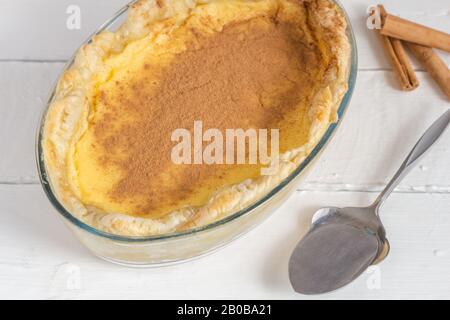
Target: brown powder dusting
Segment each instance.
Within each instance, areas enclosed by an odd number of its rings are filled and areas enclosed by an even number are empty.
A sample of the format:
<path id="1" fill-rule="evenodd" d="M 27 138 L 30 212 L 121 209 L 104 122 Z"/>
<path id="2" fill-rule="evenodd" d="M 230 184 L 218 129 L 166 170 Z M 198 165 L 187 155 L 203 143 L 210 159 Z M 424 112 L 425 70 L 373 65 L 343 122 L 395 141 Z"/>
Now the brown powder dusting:
<path id="1" fill-rule="evenodd" d="M 284 115 L 303 100 L 309 99 L 320 64 L 320 53 L 314 45 L 306 42 L 301 30 L 297 27 L 265 18 L 258 19 L 226 26 L 222 33 L 206 36 L 192 29 L 193 40 L 187 50 L 176 57 L 169 67 L 162 69 L 149 63 L 145 64 L 141 72 L 126 83 L 117 82 L 114 93 L 103 92 L 98 99 L 111 110 L 100 120 L 93 124 L 95 135 L 105 154 L 100 160 L 104 166 L 113 165 L 120 168 L 123 175 L 119 183 L 112 188 L 110 195 L 114 201 L 128 201 L 133 203 L 137 214 L 148 214 L 163 206 L 175 206 L 184 199 L 189 199 L 198 186 L 204 186 L 224 176 L 229 166 L 217 166 L 197 165 L 175 166 L 170 159 L 171 151 L 175 143 L 171 141 L 171 133 L 178 128 L 192 129 L 195 121 L 203 121 L 204 130 L 211 128 L 225 129 L 240 128 L 245 129 L 277 128 L 283 120 Z M 117 117 L 130 119 L 120 126 L 115 125 Z M 249 176 L 257 171 L 249 169 Z"/>

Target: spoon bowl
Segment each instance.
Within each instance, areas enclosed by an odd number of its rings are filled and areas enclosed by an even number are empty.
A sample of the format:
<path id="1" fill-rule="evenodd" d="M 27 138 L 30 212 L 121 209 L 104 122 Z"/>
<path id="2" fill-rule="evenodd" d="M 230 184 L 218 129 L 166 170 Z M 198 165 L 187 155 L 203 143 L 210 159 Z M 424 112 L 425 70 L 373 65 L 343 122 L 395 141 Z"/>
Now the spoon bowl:
<path id="1" fill-rule="evenodd" d="M 372 264 L 382 261 L 387 255 L 389 246 L 386 238 L 384 229 L 374 207 L 362 208 L 339 208 L 332 207 L 320 209 L 314 214 L 312 226 L 309 231 L 296 247 L 289 263 L 289 274 L 294 290 L 303 294 L 320 294 L 336 290 L 346 285 L 359 276 Z"/>

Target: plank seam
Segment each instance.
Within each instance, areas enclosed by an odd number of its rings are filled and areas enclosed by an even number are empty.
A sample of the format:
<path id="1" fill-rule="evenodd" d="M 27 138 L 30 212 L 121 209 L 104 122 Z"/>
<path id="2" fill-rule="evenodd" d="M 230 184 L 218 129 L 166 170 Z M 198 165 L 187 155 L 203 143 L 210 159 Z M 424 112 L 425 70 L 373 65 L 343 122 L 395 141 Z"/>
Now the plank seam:
<path id="1" fill-rule="evenodd" d="M 297 192 L 326 192 L 347 193 L 351 192 L 362 193 L 378 193 L 382 191 L 384 186 L 382 185 L 358 185 L 350 186 L 343 184 L 317 184 L 312 183 L 308 184 L 304 184 L 296 189 Z M 424 185 L 420 186 L 399 186 L 393 193 L 406 194 L 450 194 L 450 186 L 443 186 Z M 0 181 L 0 186 L 36 186 L 41 185 L 39 181 L 32 180 L 28 181 L 25 180 L 21 181 Z"/>

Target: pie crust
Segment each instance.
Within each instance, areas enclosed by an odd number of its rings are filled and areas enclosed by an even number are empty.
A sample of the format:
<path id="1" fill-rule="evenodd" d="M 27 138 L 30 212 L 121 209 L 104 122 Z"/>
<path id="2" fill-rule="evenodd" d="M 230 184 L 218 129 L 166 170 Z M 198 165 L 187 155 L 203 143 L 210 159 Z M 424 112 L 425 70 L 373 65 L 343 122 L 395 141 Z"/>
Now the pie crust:
<path id="1" fill-rule="evenodd" d="M 324 135 L 330 124 L 337 120 L 337 110 L 348 88 L 348 80 L 351 48 L 347 36 L 347 25 L 343 14 L 335 4 L 328 0 L 140 0 L 130 7 L 128 19 L 114 32 L 105 31 L 95 36 L 90 43 L 80 49 L 72 66 L 62 75 L 45 119 L 43 139 L 44 160 L 53 190 L 58 199 L 70 213 L 82 221 L 100 230 L 117 235 L 136 236 L 160 235 L 207 225 L 247 207 L 275 188 L 304 161 Z M 247 23 L 256 19 L 271 20 L 293 23 L 305 34 L 305 39 L 318 48 L 324 70 L 308 102 L 307 116 L 310 123 L 306 137 L 306 142 L 281 154 L 280 163 L 276 174 L 251 178 L 232 185 L 226 185 L 210 195 L 202 205 L 180 207 L 159 215 L 132 214 L 118 210 L 105 210 L 82 199 L 93 199 L 99 195 L 91 189 L 88 195 L 81 190 L 79 177 L 80 169 L 76 162 L 80 159 L 79 143 L 91 128 L 92 117 L 95 113 L 99 87 L 106 83 L 116 73 L 115 68 L 127 69 L 135 60 L 130 52 L 138 52 L 143 44 L 148 48 L 171 46 L 178 40 L 181 44 L 174 56 L 186 49 L 180 32 L 194 27 L 213 35 L 222 33 L 232 24 Z"/>

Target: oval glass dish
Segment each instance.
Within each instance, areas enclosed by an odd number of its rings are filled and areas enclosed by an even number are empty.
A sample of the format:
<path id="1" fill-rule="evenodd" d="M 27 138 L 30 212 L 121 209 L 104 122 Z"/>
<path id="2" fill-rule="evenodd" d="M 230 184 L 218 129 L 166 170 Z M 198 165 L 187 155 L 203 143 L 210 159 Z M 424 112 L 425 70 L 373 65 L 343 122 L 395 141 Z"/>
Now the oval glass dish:
<path id="1" fill-rule="evenodd" d="M 348 83 L 348 90 L 338 109 L 338 121 L 330 125 L 324 136 L 304 162 L 281 183 L 264 197 L 245 209 L 230 215 L 223 219 L 202 227 L 181 232 L 157 236 L 143 237 L 131 237 L 115 235 L 98 230 L 83 222 L 67 211 L 57 198 L 51 184 L 46 169 L 42 143 L 44 125 L 48 109 L 55 96 L 56 84 L 49 98 L 41 117 L 41 121 L 38 130 L 36 146 L 38 170 L 43 188 L 52 204 L 61 215 L 65 223 L 81 242 L 97 256 L 114 263 L 138 267 L 155 266 L 184 261 L 209 253 L 236 239 L 260 223 L 284 201 L 298 183 L 304 179 L 342 121 L 353 92 L 357 73 L 357 51 L 354 34 L 348 17 L 341 5 L 337 3 L 344 13 L 348 24 L 347 32 L 352 50 Z M 131 3 L 121 10 L 90 37 L 83 45 L 90 42 L 93 36 L 106 30 L 114 30 L 124 20 Z M 63 72 L 70 68 L 74 62 L 74 57 L 67 64 Z"/>

